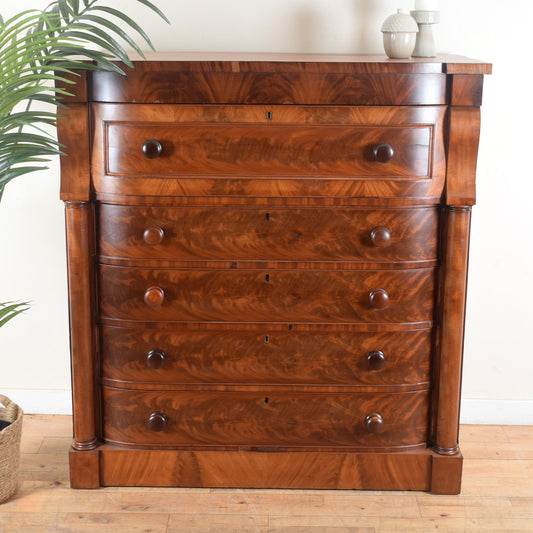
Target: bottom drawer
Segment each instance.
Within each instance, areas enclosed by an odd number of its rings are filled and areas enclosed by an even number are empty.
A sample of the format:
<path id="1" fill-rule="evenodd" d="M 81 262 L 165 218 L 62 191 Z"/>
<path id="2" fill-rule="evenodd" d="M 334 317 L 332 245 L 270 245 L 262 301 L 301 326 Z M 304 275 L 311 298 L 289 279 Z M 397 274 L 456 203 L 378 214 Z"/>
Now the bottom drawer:
<path id="1" fill-rule="evenodd" d="M 378 394 L 285 392 L 265 389 L 256 392 L 136 391 L 103 387 L 104 428 L 104 441 L 123 444 L 161 447 L 192 446 L 297 447 L 345 447 L 361 449 L 386 448 L 401 448 L 424 445 L 427 439 L 428 423 L 429 391 Z"/>

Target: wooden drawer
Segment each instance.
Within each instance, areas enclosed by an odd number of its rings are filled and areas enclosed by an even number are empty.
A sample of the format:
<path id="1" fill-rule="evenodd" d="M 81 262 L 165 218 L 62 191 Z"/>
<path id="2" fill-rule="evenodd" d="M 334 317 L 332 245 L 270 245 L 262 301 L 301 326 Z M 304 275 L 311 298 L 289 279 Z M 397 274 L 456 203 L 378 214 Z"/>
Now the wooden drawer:
<path id="1" fill-rule="evenodd" d="M 369 261 L 386 262 L 435 260 L 437 256 L 438 208 L 399 209 L 329 208 L 268 208 L 258 209 L 227 207 L 154 207 L 124 206 L 101 204 L 98 209 L 98 231 L 99 253 L 102 257 L 137 259 L 212 260 L 329 261 Z"/>
<path id="2" fill-rule="evenodd" d="M 435 269 L 418 269 L 391 271 L 337 270 L 258 270 L 251 269 L 209 270 L 127 268 L 107 265 L 99 265 L 100 311 L 102 317 L 148 321 L 218 321 L 241 322 L 309 322 L 356 323 L 427 322 L 432 320 L 435 277 Z"/>
<path id="3" fill-rule="evenodd" d="M 162 329 L 109 327 L 100 327 L 102 376 L 105 381 L 169 384 L 211 383 L 228 384 L 266 383 L 277 384 L 338 384 L 372 386 L 390 386 L 426 384 L 430 381 L 431 330 L 383 332 L 359 332 L 325 329 L 312 331 L 295 326 L 292 330 L 264 326 L 253 330 L 194 329 L 166 330 Z"/>
<path id="4" fill-rule="evenodd" d="M 93 184 L 98 199 L 138 196 L 181 197 L 191 196 L 216 197 L 363 197 L 372 198 L 403 197 L 432 198 L 436 204 L 442 193 L 445 177 L 443 134 L 444 106 L 398 107 L 253 106 L 127 105 L 95 104 L 93 108 L 95 125 L 93 160 Z"/>
<path id="5" fill-rule="evenodd" d="M 148 446 L 177 447 L 187 445 L 207 446 L 286 447 L 316 447 L 399 448 L 424 445 L 427 439 L 429 396 L 428 391 L 416 392 L 375 394 L 327 393 L 291 393 L 265 389 L 254 392 L 133 391 L 103 387 L 103 410 L 104 414 L 103 435 L 105 441 L 115 443 Z M 376 415 L 367 423 L 368 415 Z"/>
<path id="6" fill-rule="evenodd" d="M 336 177 L 392 177 L 429 176 L 432 131 L 430 126 L 383 126 L 324 124 L 270 124 L 266 121 L 262 124 L 195 123 L 191 124 L 108 123 L 107 128 L 107 142 L 106 147 L 107 171 L 108 175 L 151 176 L 223 176 L 252 178 L 265 176 L 292 177 L 329 176 Z M 143 147 L 149 146 L 150 139 L 160 144 L 161 152 L 155 159 L 149 159 L 143 153 Z M 391 147 L 380 158 L 374 151 L 380 147 Z"/>

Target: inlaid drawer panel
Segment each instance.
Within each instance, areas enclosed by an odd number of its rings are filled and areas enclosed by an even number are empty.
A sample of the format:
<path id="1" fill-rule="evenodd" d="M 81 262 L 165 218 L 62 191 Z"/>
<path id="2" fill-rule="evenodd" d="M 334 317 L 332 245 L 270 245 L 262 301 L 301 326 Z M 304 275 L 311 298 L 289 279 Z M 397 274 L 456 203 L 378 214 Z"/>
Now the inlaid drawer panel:
<path id="1" fill-rule="evenodd" d="M 433 316 L 433 304 L 435 277 L 435 269 L 416 269 L 392 271 L 334 270 L 272 270 L 232 269 L 228 270 L 148 269 L 99 265 L 100 299 L 101 317 L 150 321 L 218 321 L 241 322 L 369 322 L 375 323 L 432 321 Z"/>
<path id="2" fill-rule="evenodd" d="M 328 201 L 334 198 L 415 198 L 435 205 L 440 200 L 445 180 L 444 125 L 446 106 L 322 106 L 190 105 L 94 104 L 94 139 L 92 183 L 97 198 L 108 201 L 134 197 L 205 197 L 214 202 L 221 198 L 276 198 L 319 197 Z"/>
<path id="3" fill-rule="evenodd" d="M 185 383 L 220 383 L 337 384 L 347 384 L 380 386 L 428 383 L 430 378 L 431 330 L 383 332 L 317 331 L 300 331 L 296 328 L 290 331 L 264 327 L 254 330 L 192 329 L 173 331 L 159 329 L 110 327 L 104 326 L 100 328 L 102 377 L 107 380 L 140 382 L 156 384 Z"/>
<path id="4" fill-rule="evenodd" d="M 99 252 L 100 256 L 117 258 L 194 260 L 198 259 L 231 260 L 350 261 L 412 261 L 433 260 L 437 258 L 438 208 L 391 209 L 317 208 L 266 208 L 260 209 L 221 207 L 137 207 L 102 204 L 98 208 Z"/>
<path id="5" fill-rule="evenodd" d="M 263 446 L 290 447 L 307 446 L 320 447 L 335 446 L 365 448 L 383 447 L 398 448 L 421 445 L 427 440 L 429 392 L 382 393 L 373 395 L 345 393 L 287 393 L 266 389 L 255 392 L 134 391 L 123 390 L 103 387 L 104 424 L 103 429 L 104 440 L 117 443 L 174 447 L 184 445 L 225 446 Z"/>
<path id="6" fill-rule="evenodd" d="M 365 177 L 396 177 L 429 176 L 432 135 L 432 127 L 427 125 L 383 126 L 331 124 L 270 124 L 266 121 L 262 124 L 195 123 L 168 124 L 124 123 L 107 123 L 106 148 L 107 174 L 112 175 L 140 176 L 144 175 L 260 177 L 267 176 L 292 177 L 326 176 Z"/>

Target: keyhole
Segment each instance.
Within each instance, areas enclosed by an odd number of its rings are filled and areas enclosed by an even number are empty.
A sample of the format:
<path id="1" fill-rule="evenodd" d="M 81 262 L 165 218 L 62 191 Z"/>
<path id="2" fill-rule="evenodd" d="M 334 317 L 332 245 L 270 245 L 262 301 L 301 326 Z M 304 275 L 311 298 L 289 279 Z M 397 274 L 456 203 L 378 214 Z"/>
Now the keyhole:
<path id="1" fill-rule="evenodd" d="M 270 277 L 269 274 L 266 274 L 265 277 L 265 282 L 269 283 L 268 282 L 270 281 Z"/>
<path id="2" fill-rule="evenodd" d="M 270 219 L 270 213 L 266 213 L 265 216 L 265 221 L 269 221 Z"/>
<path id="3" fill-rule="evenodd" d="M 265 404 L 269 404 L 269 398 L 267 397 L 265 397 L 264 402 Z"/>
<path id="4" fill-rule="evenodd" d="M 264 339 L 265 344 L 266 343 L 269 343 L 269 335 L 266 335 Z"/>

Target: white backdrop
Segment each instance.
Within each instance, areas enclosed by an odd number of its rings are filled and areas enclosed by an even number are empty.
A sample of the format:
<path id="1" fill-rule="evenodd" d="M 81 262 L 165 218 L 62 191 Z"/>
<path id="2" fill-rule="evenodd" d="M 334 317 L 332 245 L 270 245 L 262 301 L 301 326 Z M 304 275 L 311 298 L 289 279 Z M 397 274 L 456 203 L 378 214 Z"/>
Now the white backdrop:
<path id="1" fill-rule="evenodd" d="M 511 17 L 496 0 L 441 0 L 441 23 L 437 26 L 438 50 L 482 59 L 494 63 L 494 74 L 485 78 L 484 104 L 482 110 L 482 132 L 478 168 L 478 205 L 474 207 L 465 347 L 462 422 L 533 424 L 533 349 L 530 340 L 533 323 L 532 303 L 533 218 L 530 205 L 533 194 L 533 179 L 529 157 L 532 150 L 531 126 L 533 119 L 529 71 L 529 26 L 533 16 L 532 0 L 514 0 Z M 28 413 L 70 413 L 70 388 L 63 207 L 58 198 L 59 175 L 57 162 L 48 170 L 21 179 L 8 185 L 0 209 L 0 300 L 20 299 L 32 301 L 31 310 L 0 331 L 0 391 L 16 400 Z M 382 53 L 380 25 L 398 7 L 413 8 L 414 0 L 229 0 L 154 0 L 173 22 L 170 27 L 130 0 L 107 0 L 110 4 L 132 15 L 150 35 L 159 51 L 236 51 L 354 53 Z M 48 0 L 0 1 L 0 12 L 5 18 L 22 9 L 46 7 Z"/>

